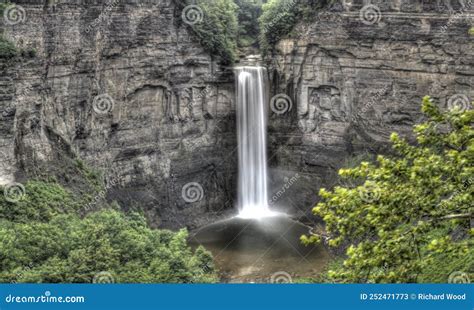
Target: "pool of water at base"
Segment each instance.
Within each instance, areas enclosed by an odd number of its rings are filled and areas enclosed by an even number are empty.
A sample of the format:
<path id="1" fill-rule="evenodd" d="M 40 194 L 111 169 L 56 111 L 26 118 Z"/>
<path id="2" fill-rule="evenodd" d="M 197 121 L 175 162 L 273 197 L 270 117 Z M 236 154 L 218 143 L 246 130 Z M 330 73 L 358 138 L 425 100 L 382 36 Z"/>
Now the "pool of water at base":
<path id="1" fill-rule="evenodd" d="M 314 278 L 321 274 L 331 257 L 322 245 L 305 247 L 300 241 L 300 236 L 308 233 L 307 227 L 285 216 L 278 216 L 258 220 L 234 218 L 214 223 L 191 233 L 190 244 L 194 247 L 201 245 L 212 253 L 223 283 L 279 283 L 298 282 L 303 279 Z"/>

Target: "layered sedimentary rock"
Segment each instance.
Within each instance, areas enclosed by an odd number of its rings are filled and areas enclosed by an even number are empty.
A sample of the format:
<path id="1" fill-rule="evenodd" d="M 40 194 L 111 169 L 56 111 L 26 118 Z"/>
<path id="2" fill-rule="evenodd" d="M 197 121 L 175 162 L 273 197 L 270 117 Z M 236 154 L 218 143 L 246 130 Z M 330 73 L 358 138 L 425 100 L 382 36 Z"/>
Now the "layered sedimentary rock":
<path id="1" fill-rule="evenodd" d="M 173 228 L 200 225 L 214 219 L 233 207 L 236 169 L 234 87 L 232 73 L 224 70 L 201 46 L 172 0 L 138 1 L 31 1 L 14 1 L 25 11 L 20 20 L 2 21 L 6 36 L 20 49 L 37 52 L 35 56 L 2 63 L 0 109 L 0 147 L 2 184 L 14 181 L 21 182 L 34 177 L 43 169 L 58 177 L 67 173 L 56 170 L 63 166 L 62 162 L 80 158 L 91 166 L 104 172 L 105 176 L 114 181 L 107 194 L 109 200 L 117 200 L 124 208 L 141 208 L 154 225 Z"/>
<path id="2" fill-rule="evenodd" d="M 325 10 L 315 13 L 310 23 L 301 22 L 294 31 L 297 36 L 280 41 L 275 54 L 269 56 L 268 63 L 272 73 L 272 96 L 283 94 L 273 100 L 270 122 L 270 139 L 273 173 L 272 191 L 277 205 L 283 208 L 291 206 L 293 212 L 306 213 L 317 200 L 318 188 L 334 185 L 337 170 L 372 154 L 390 152 L 389 135 L 395 131 L 410 138 L 411 129 L 414 124 L 422 120 L 421 103 L 422 96 L 429 95 L 444 109 L 456 105 L 466 109 L 474 98 L 474 36 L 469 35 L 474 11 L 474 4 L 470 1 L 440 1 L 402 0 L 380 1 L 345 0 L 339 1 Z"/>
<path id="3" fill-rule="evenodd" d="M 144 209 L 153 225 L 172 228 L 200 226 L 233 211 L 237 174 L 234 87 L 232 72 L 219 66 L 198 42 L 172 0 L 132 1 L 53 1 L 25 0 L 15 2 L 23 7 L 26 15 L 17 23 L 2 23 L 4 35 L 27 53 L 18 60 L 2 62 L 0 81 L 0 183 L 23 182 L 46 172 L 75 187 L 66 163 L 79 159 L 104 172 L 109 182 L 107 199 L 119 201 L 122 207 Z M 441 0 L 437 1 L 405 0 L 380 1 L 340 0 L 323 12 L 313 12 L 313 22 L 301 22 L 293 32 L 296 36 L 281 41 L 268 63 L 273 100 L 270 104 L 269 140 L 271 173 L 270 205 L 293 213 L 306 214 L 318 199 L 317 192 L 320 187 L 333 185 L 337 169 L 372 154 L 389 152 L 389 134 L 395 130 L 410 138 L 411 126 L 421 119 L 420 100 L 425 95 L 431 95 L 444 109 L 450 104 L 468 105 L 473 99 L 473 37 L 467 33 L 472 23 L 473 6 L 470 1 Z"/>

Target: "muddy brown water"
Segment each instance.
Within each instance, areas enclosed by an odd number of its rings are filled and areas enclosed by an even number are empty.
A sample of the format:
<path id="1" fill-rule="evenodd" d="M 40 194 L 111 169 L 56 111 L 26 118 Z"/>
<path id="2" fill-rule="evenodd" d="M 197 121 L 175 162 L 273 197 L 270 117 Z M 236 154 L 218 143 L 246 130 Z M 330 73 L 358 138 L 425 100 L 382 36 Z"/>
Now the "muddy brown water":
<path id="1" fill-rule="evenodd" d="M 299 240 L 301 235 L 309 233 L 307 227 L 287 217 L 280 216 L 257 220 L 234 218 L 214 223 L 193 232 L 190 237 L 190 244 L 195 247 L 202 245 L 214 255 L 215 262 L 220 272 L 222 282 L 239 283 L 272 283 L 296 282 L 300 278 L 314 278 L 322 272 L 330 258 L 323 246 L 314 246 L 304 247 Z"/>

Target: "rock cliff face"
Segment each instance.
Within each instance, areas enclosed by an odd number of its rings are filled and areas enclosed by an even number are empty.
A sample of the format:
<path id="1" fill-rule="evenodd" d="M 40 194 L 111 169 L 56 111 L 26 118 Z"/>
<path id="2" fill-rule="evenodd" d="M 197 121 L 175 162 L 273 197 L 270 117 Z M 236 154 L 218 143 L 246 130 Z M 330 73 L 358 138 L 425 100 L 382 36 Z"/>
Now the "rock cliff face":
<path id="1" fill-rule="evenodd" d="M 468 33 L 472 23 L 474 3 L 467 1 L 439 1 L 403 0 L 377 1 L 347 0 L 339 1 L 328 9 L 314 14 L 312 23 L 300 23 L 294 32 L 298 36 L 280 41 L 275 54 L 268 59 L 272 81 L 272 96 L 282 94 L 273 101 L 273 112 L 270 121 L 270 145 L 272 149 L 273 192 L 282 208 L 292 206 L 293 211 L 304 213 L 317 201 L 318 188 L 333 185 L 337 171 L 342 165 L 346 165 L 377 152 L 387 153 L 390 149 L 388 144 L 390 133 L 395 131 L 409 137 L 414 123 L 421 120 L 421 98 L 429 94 L 444 108 L 450 105 L 459 105 L 465 109 L 474 98 L 473 84 L 474 80 L 474 37 Z M 297 181 L 285 187 L 296 174 Z M 278 195 L 278 191 L 286 192 L 291 194 Z"/>
<path id="2" fill-rule="evenodd" d="M 183 22 L 179 11 L 172 0 L 138 1 L 49 1 L 14 1 L 24 8 L 22 21 L 13 25 L 2 21 L 6 36 L 19 48 L 36 50 L 36 56 L 7 64 L 2 63 L 0 109 L 0 145 L 2 182 L 21 181 L 37 175 L 39 170 L 47 170 L 60 177 L 62 173 L 57 171 L 64 161 L 80 158 L 96 169 L 102 170 L 107 178 L 114 181 L 107 194 L 110 200 L 116 200 L 128 208 L 138 207 L 144 209 L 154 225 L 171 228 L 200 225 L 214 219 L 233 207 L 236 169 L 234 120 L 235 114 L 232 71 L 222 69 L 200 45 L 187 25 Z"/>

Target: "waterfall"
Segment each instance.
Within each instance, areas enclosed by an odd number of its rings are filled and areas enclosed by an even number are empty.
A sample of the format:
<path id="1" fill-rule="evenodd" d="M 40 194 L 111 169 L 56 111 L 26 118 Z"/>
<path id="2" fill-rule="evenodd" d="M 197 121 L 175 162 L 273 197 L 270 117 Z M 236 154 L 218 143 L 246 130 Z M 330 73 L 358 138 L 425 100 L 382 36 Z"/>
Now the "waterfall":
<path id="1" fill-rule="evenodd" d="M 239 206 L 239 217 L 246 218 L 260 218 L 273 215 L 268 206 L 267 181 L 267 146 L 266 142 L 267 128 L 268 79 L 266 69 L 262 67 L 240 67 L 235 69 L 237 86 L 237 120 L 239 160 L 238 202 Z"/>

